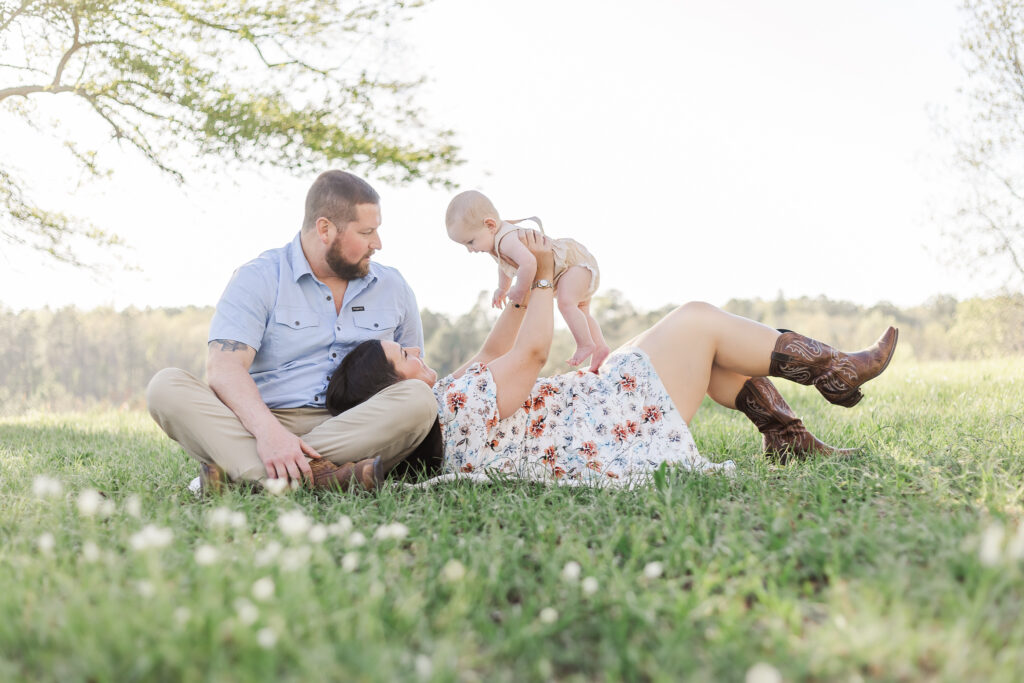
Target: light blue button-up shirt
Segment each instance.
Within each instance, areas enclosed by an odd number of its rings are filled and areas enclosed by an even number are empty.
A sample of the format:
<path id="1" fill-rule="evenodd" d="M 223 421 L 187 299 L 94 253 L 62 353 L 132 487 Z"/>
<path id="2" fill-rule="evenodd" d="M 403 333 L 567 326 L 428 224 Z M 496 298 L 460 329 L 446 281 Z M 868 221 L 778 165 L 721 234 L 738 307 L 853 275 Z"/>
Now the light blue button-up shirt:
<path id="1" fill-rule="evenodd" d="M 397 269 L 371 262 L 368 276 L 349 281 L 340 312 L 336 311 L 330 288 L 314 276 L 302 250 L 298 233 L 289 245 L 263 253 L 236 270 L 218 302 L 210 327 L 209 340 L 223 339 L 241 342 L 257 350 L 250 372 L 264 401 L 270 408 L 323 407 L 329 378 L 345 355 L 361 342 L 370 339 L 393 340 L 404 346 L 423 347 L 422 326 L 414 294 Z"/>

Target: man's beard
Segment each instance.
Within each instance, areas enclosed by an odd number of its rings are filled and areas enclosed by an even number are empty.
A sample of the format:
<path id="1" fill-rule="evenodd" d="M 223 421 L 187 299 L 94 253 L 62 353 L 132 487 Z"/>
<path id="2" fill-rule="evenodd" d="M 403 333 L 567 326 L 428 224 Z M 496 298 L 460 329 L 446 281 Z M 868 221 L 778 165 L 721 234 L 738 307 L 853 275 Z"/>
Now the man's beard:
<path id="1" fill-rule="evenodd" d="M 334 272 L 337 277 L 344 280 L 355 280 L 366 276 L 369 271 L 369 259 L 364 263 L 362 259 L 356 262 L 350 262 L 341 255 L 337 237 L 329 249 L 326 255 L 326 260 L 328 265 Z"/>

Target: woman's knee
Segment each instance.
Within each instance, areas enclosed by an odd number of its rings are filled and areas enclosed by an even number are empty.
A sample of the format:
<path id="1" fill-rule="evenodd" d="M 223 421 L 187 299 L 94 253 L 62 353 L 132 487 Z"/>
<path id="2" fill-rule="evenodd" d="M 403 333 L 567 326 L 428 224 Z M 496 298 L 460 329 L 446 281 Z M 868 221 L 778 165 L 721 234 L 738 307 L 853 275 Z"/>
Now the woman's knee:
<path id="1" fill-rule="evenodd" d="M 692 301 L 680 306 L 677 310 L 680 314 L 689 317 L 706 317 L 720 312 L 719 308 L 706 302 L 700 301 Z"/>

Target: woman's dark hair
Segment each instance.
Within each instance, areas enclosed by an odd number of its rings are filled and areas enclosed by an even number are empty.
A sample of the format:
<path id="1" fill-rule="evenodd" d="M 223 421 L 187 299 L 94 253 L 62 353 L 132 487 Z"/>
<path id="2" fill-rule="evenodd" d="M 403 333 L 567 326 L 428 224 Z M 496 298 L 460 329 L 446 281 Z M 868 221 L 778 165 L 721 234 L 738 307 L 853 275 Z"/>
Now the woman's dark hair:
<path id="1" fill-rule="evenodd" d="M 367 400 L 376 394 L 402 379 L 386 356 L 380 340 L 369 340 L 361 343 L 344 357 L 338 368 L 331 377 L 326 394 L 326 406 L 331 415 L 337 415 Z M 443 457 L 443 442 L 439 421 L 435 419 L 433 426 L 424 440 L 401 462 L 393 469 L 389 476 L 404 477 L 411 475 L 433 476 L 441 472 Z"/>
<path id="2" fill-rule="evenodd" d="M 389 386 L 401 380 L 394 367 L 387 358 L 380 340 L 368 340 L 361 343 L 345 356 L 331 378 L 327 389 L 325 401 L 328 411 L 333 415 L 337 415 L 365 401 Z"/>

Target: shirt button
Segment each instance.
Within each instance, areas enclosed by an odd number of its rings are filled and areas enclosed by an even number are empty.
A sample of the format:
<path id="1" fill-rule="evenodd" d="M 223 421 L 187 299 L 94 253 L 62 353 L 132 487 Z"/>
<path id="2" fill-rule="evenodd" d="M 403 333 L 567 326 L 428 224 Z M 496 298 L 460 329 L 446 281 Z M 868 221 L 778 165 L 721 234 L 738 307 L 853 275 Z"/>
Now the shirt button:
<path id="1" fill-rule="evenodd" d="M 315 396 L 315 400 L 319 400 L 321 396 L 317 395 Z"/>
<path id="2" fill-rule="evenodd" d="M 374 323 L 374 327 L 376 328 L 380 326 L 379 325 L 378 323 Z"/>
<path id="3" fill-rule="evenodd" d="M 338 327 L 337 325 L 336 330 L 340 331 L 340 329 L 341 329 L 339 325 Z"/>
<path id="4" fill-rule="evenodd" d="M 332 296 L 331 295 L 327 295 L 326 298 L 327 301 L 331 301 L 332 300 Z"/>
<path id="5" fill-rule="evenodd" d="M 336 358 L 337 357 L 337 353 L 332 353 L 332 358 Z"/>
<path id="6" fill-rule="evenodd" d="M 300 321 L 295 321 L 294 324 L 296 326 L 298 326 L 300 323 Z"/>

